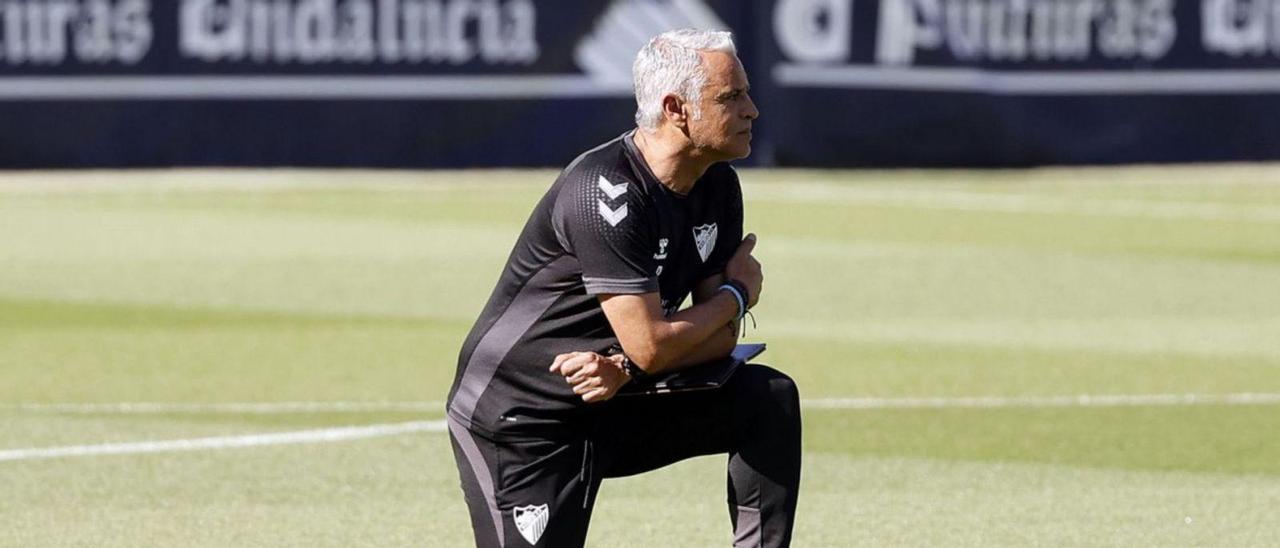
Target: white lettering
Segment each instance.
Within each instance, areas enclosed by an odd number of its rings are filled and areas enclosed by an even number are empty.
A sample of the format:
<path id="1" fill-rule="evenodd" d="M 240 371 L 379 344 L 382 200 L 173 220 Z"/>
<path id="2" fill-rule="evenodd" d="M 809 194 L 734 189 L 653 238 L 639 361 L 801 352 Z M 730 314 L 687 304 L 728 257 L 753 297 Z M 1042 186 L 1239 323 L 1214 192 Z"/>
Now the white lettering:
<path id="1" fill-rule="evenodd" d="M 405 57 L 408 62 L 417 63 L 427 61 L 434 63 L 440 62 L 444 59 L 445 43 L 443 11 L 439 0 L 409 0 L 405 2 L 403 24 Z"/>
<path id="2" fill-rule="evenodd" d="M 456 0 L 447 4 L 446 11 L 446 29 L 448 57 L 449 62 L 453 64 L 462 64 L 467 62 L 474 56 L 474 45 L 466 39 L 467 21 L 475 16 L 477 11 L 474 0 Z"/>
<path id="3" fill-rule="evenodd" d="M 112 19 L 113 13 L 111 5 L 105 0 L 92 0 L 85 5 L 83 22 L 76 31 L 75 50 L 76 55 L 81 61 L 100 63 L 110 61 L 114 56 L 114 47 L 112 39 Z"/>
<path id="4" fill-rule="evenodd" d="M 1071 2 L 1058 2 L 1054 23 L 1054 46 L 1056 57 L 1062 60 L 1070 60 L 1081 61 L 1088 59 L 1089 55 L 1092 36 L 1092 23 L 1095 12 L 1099 9 L 1098 2 L 1094 0 L 1082 0 Z"/>
<path id="5" fill-rule="evenodd" d="M 45 4 L 41 3 L 27 4 L 25 13 L 26 17 L 27 57 L 32 64 L 46 64 L 46 44 L 48 40 L 46 33 L 46 27 L 43 23 L 45 16 Z"/>
<path id="6" fill-rule="evenodd" d="M 985 5 L 984 0 L 954 0 L 946 4 L 946 39 L 954 56 L 963 60 L 976 60 L 983 54 L 983 30 Z"/>
<path id="7" fill-rule="evenodd" d="M 248 27 L 246 31 L 247 47 L 247 56 L 257 62 L 264 62 L 271 56 L 270 44 L 273 32 L 270 15 L 273 5 L 260 1 L 256 1 L 249 4 Z"/>
<path id="8" fill-rule="evenodd" d="M 44 29 L 43 33 L 44 39 L 42 61 L 48 64 L 59 64 L 67 57 L 67 26 L 73 15 L 75 15 L 78 7 L 65 0 L 52 0 L 45 5 L 46 12 L 43 23 Z"/>
<path id="9" fill-rule="evenodd" d="M 1178 34 L 1177 23 L 1173 14 L 1175 6 L 1175 0 L 1154 0 L 1144 3 L 1144 9 L 1139 10 L 1138 21 L 1139 36 L 1138 41 L 1138 54 L 1143 58 L 1149 60 L 1159 59 L 1165 56 L 1173 46 Z M 1278 2 L 1275 6 L 1280 7 Z"/>
<path id="10" fill-rule="evenodd" d="M 149 50 L 153 39 L 153 28 L 149 17 L 150 7 L 149 0 L 121 0 L 115 15 L 113 27 L 116 38 L 116 57 L 123 63 L 131 65 L 137 63 L 143 59 Z"/>
<path id="11" fill-rule="evenodd" d="M 15 3 L 0 3 L 0 42 L 4 47 L 0 52 L 0 56 L 6 59 L 8 63 L 12 65 L 20 63 L 25 59 L 25 41 L 23 37 L 23 5 Z"/>
<path id="12" fill-rule="evenodd" d="M 248 60 L 252 62 L 355 63 L 442 63 L 463 64 L 478 60 L 491 64 L 527 64 L 536 61 L 540 49 L 536 40 L 536 11 L 532 0 L 180 0 L 180 41 L 182 54 L 208 62 Z"/>
<path id="13" fill-rule="evenodd" d="M 1028 47 L 1028 33 L 1027 29 L 1029 14 L 1028 0 L 1009 0 L 994 7 L 987 13 L 987 47 L 991 58 L 995 60 L 1022 60 L 1027 57 Z"/>
<path id="14" fill-rule="evenodd" d="M 149 0 L 0 0 L 0 56 L 10 65 L 26 64 L 51 66 L 73 61 L 85 63 L 110 63 L 135 64 L 145 57 L 151 47 L 152 31 Z"/>
<path id="15" fill-rule="evenodd" d="M 196 0 L 182 4 L 180 12 L 180 20 L 183 28 L 193 28 L 202 31 L 197 33 L 181 33 L 180 48 L 183 53 L 205 60 L 214 60 L 229 52 L 233 52 L 244 43 L 243 29 L 234 23 L 242 19 L 239 13 L 247 8 L 247 0 L 232 0 L 228 5 L 215 5 L 213 0 Z"/>
<path id="16" fill-rule="evenodd" d="M 536 9 L 532 0 L 516 0 L 506 4 L 507 12 L 499 27 L 504 29 L 503 38 L 509 59 L 513 61 L 527 64 L 536 61 L 540 53 L 535 34 Z"/>
<path id="17" fill-rule="evenodd" d="M 293 6 L 291 0 L 276 0 L 269 11 L 265 12 L 272 16 L 274 20 L 267 22 L 260 22 L 256 24 L 272 29 L 270 33 L 272 38 L 271 43 L 264 42 L 261 47 L 262 51 L 261 58 L 265 59 L 269 54 L 277 63 L 285 63 L 291 61 L 295 55 L 295 36 L 293 22 Z"/>
<path id="18" fill-rule="evenodd" d="M 303 0 L 295 13 L 293 25 L 297 59 L 304 63 L 311 63 L 329 61 L 333 58 L 334 43 L 336 24 L 335 6 L 331 0 Z"/>
<path id="19" fill-rule="evenodd" d="M 368 0 L 354 0 L 343 5 L 337 32 L 336 48 L 340 61 L 368 63 L 373 61 L 376 55 L 373 37 L 374 11 Z"/>
<path id="20" fill-rule="evenodd" d="M 1173 0 L 881 0 L 876 59 L 883 64 L 912 64 L 919 53 L 945 51 L 958 60 L 970 62 L 995 61 L 1021 62 L 1030 59 L 1041 61 L 1084 61 L 1096 56 L 1105 59 L 1159 59 L 1168 53 L 1177 34 Z"/>
<path id="21" fill-rule="evenodd" d="M 382 37 L 378 45 L 381 58 L 387 62 L 395 62 L 400 60 L 401 56 L 400 35 L 397 29 L 397 15 L 401 10 L 398 0 L 379 0 L 378 21 L 378 35 Z"/>
<path id="22" fill-rule="evenodd" d="M 1204 47 L 1211 52 L 1225 54 L 1232 57 L 1258 56 L 1270 53 L 1280 56 L 1280 0 L 1202 0 L 1202 39 Z"/>

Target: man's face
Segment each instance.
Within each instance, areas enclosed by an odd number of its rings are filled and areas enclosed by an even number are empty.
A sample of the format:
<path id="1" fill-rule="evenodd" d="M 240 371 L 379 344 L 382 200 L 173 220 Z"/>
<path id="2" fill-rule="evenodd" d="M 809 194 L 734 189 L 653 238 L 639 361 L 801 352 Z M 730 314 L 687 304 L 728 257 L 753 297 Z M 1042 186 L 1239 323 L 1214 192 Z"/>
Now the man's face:
<path id="1" fill-rule="evenodd" d="M 701 119 L 688 118 L 689 136 L 695 146 L 711 157 L 726 160 L 744 158 L 750 154 L 750 146 L 752 123 L 760 115 L 748 93 L 749 85 L 744 68 L 735 55 L 723 52 L 703 52 L 702 57 L 709 81 L 703 89 L 700 104 Z"/>

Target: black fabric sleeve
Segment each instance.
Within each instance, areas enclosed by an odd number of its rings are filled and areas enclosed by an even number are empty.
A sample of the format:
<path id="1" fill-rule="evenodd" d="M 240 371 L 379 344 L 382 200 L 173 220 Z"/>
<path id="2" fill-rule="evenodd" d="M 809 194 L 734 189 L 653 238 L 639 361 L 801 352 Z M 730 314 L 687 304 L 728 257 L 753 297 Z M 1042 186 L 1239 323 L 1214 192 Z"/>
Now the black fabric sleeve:
<path id="1" fill-rule="evenodd" d="M 722 180 L 717 181 L 718 189 L 716 200 L 722 205 L 716 246 L 709 258 L 699 279 L 703 279 L 723 272 L 727 263 L 736 251 L 744 236 L 743 203 L 740 183 L 736 171 L 725 164 L 722 168 L 725 174 Z"/>
<path id="2" fill-rule="evenodd" d="M 659 287 L 653 255 L 656 244 L 656 231 L 651 208 L 640 184 L 615 172 L 605 172 L 587 168 L 569 176 L 554 213 L 557 230 L 561 234 L 570 253 L 576 256 L 581 266 L 584 286 L 588 294 L 638 294 L 658 291 Z"/>

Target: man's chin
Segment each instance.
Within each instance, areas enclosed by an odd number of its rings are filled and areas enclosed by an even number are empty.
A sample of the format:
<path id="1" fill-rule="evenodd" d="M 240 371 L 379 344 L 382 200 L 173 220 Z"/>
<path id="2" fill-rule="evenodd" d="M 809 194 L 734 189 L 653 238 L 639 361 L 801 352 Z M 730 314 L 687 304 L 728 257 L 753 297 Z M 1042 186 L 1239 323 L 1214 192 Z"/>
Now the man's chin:
<path id="1" fill-rule="evenodd" d="M 751 142 L 752 134 L 749 132 L 739 136 L 742 137 L 734 142 L 732 147 L 735 153 L 734 159 L 740 159 L 748 157 L 752 151 Z"/>
<path id="2" fill-rule="evenodd" d="M 749 142 L 744 143 L 732 143 L 722 146 L 710 147 L 703 149 L 704 153 L 716 159 L 716 161 L 731 161 L 745 158 L 749 156 L 752 150 Z"/>

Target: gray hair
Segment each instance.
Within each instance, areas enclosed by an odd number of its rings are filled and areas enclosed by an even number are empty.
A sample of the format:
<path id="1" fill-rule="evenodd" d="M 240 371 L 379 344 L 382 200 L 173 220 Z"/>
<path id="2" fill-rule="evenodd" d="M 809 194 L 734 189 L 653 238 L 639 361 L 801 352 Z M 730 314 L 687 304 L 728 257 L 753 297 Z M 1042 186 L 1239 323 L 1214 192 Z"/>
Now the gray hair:
<path id="1" fill-rule="evenodd" d="M 731 32 L 693 29 L 679 29 L 665 32 L 653 38 L 639 52 L 633 65 L 633 75 L 637 109 L 635 116 L 637 126 L 648 131 L 656 130 L 662 117 L 662 98 L 669 93 L 676 94 L 693 105 L 695 119 L 701 115 L 698 106 L 702 89 L 706 85 L 708 77 L 699 53 L 705 51 L 716 51 L 736 54 L 736 49 Z"/>

